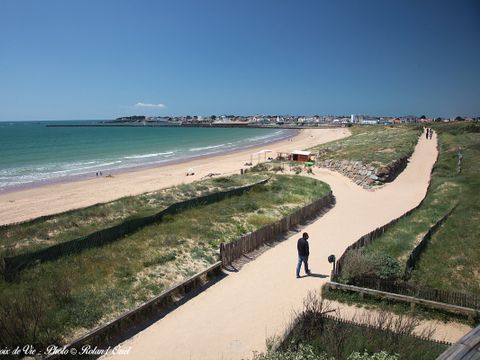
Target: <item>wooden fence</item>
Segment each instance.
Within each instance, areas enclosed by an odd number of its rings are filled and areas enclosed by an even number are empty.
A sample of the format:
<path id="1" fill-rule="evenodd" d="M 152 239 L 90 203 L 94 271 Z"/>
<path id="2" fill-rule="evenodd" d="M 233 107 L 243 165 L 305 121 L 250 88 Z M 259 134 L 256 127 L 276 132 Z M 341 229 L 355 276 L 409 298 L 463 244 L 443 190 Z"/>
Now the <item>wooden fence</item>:
<path id="1" fill-rule="evenodd" d="M 337 316 L 325 314 L 323 317 L 328 320 L 347 325 L 354 326 L 365 329 L 381 331 L 385 331 L 385 329 L 379 329 L 378 327 L 365 323 L 344 319 Z M 432 339 L 420 336 L 413 334 L 408 335 L 404 335 L 418 340 L 432 343 L 444 345 L 448 346 L 453 344 L 451 342 Z M 398 334 L 392 331 L 391 332 L 396 334 L 400 336 L 404 334 Z"/>
<path id="2" fill-rule="evenodd" d="M 352 285 L 365 288 L 403 295 L 415 297 L 427 300 L 449 304 L 473 309 L 480 310 L 480 296 L 459 292 L 448 291 L 439 289 L 418 286 L 404 281 L 394 281 L 371 277 L 365 277 L 363 278 L 356 278 L 352 283 Z"/>
<path id="3" fill-rule="evenodd" d="M 335 290 L 339 290 L 358 293 L 362 296 L 367 295 L 383 299 L 388 299 L 408 303 L 413 306 L 416 304 L 431 308 L 465 316 L 472 320 L 478 319 L 480 315 L 480 310 L 435 301 L 423 299 L 416 297 L 404 295 L 362 287 L 332 282 L 325 283 L 325 289 Z"/>
<path id="4" fill-rule="evenodd" d="M 407 261 L 404 275 L 404 279 L 407 280 L 411 277 L 412 271 L 413 271 L 423 252 L 425 250 L 433 235 L 452 213 L 455 209 L 457 205 L 456 205 L 449 211 L 429 229 L 420 242 L 411 252 Z"/>
<path id="5" fill-rule="evenodd" d="M 222 272 L 221 262 L 217 262 L 203 271 L 198 273 L 182 282 L 165 291 L 134 309 L 123 314 L 117 318 L 93 330 L 81 337 L 64 346 L 67 355 L 55 354 L 49 355 L 44 358 L 49 360 L 61 358 L 70 358 L 75 359 L 80 355 L 74 356 L 67 354 L 73 354 L 80 351 L 83 345 L 88 345 L 100 347 L 107 344 L 136 326 L 149 319 L 154 315 L 177 303 L 189 293 L 205 284 L 211 279 L 219 276 Z"/>
<path id="6" fill-rule="evenodd" d="M 331 275 L 333 276 L 337 275 L 341 272 L 347 253 L 352 250 L 356 250 L 364 247 L 369 244 L 384 233 L 395 224 L 400 220 L 412 214 L 416 210 L 423 205 L 431 186 L 431 182 L 430 182 L 427 189 L 425 196 L 418 205 L 408 211 L 399 217 L 394 219 L 388 223 L 378 228 L 363 236 L 347 248 L 337 261 L 335 268 L 335 273 Z M 437 163 L 438 157 L 439 152 L 437 152 L 437 157 L 435 161 L 435 165 Z"/>
<path id="7" fill-rule="evenodd" d="M 229 190 L 206 195 L 175 203 L 160 212 L 153 215 L 135 219 L 128 219 L 117 225 L 91 233 L 91 234 L 79 238 L 53 245 L 49 247 L 19 255 L 3 258 L 2 271 L 6 279 L 12 278 L 14 274 L 30 264 L 40 261 L 50 261 L 66 255 L 77 253 L 89 248 L 96 247 L 115 241 L 124 237 L 125 235 L 133 233 L 146 226 L 162 220 L 165 215 L 170 215 L 178 213 L 194 206 L 211 204 L 222 200 L 228 197 L 241 195 L 256 186 L 263 185 L 270 180 L 266 179 L 259 182 L 249 185 Z"/>
<path id="8" fill-rule="evenodd" d="M 245 235 L 235 241 L 228 243 L 221 243 L 220 248 L 220 254 L 222 263 L 225 267 L 232 264 L 235 260 L 267 243 L 273 242 L 279 235 L 302 223 L 307 220 L 315 217 L 322 211 L 334 204 L 335 199 L 331 191 L 327 195 L 316 201 L 302 208 L 274 223 L 265 226 L 251 233 Z"/>
<path id="9" fill-rule="evenodd" d="M 389 169 L 388 173 L 383 177 L 386 178 L 382 181 L 385 183 L 392 182 L 404 171 L 408 164 L 409 160 L 413 153 L 413 151 L 411 151 L 405 156 L 395 161 L 389 165 Z"/>
<path id="10" fill-rule="evenodd" d="M 399 294 L 417 297 L 423 299 L 476 309 L 480 309 L 480 297 L 470 294 L 417 286 L 403 281 L 396 281 L 386 280 L 378 278 L 365 277 L 354 279 L 352 285 L 358 286 Z M 444 216 L 434 224 L 422 238 L 420 242 L 411 253 L 407 261 L 404 276 L 404 280 L 408 280 L 411 274 L 432 236 L 453 212 L 457 205 L 447 212 Z M 364 236 L 352 246 L 350 246 L 338 261 L 335 271 L 332 275 L 332 280 L 336 280 L 340 278 L 341 272 L 341 267 L 345 259 L 347 252 L 353 249 L 359 249 L 372 241 L 386 230 L 386 226 L 378 229 Z"/>
<path id="11" fill-rule="evenodd" d="M 380 227 L 379 227 L 365 235 L 364 235 L 351 245 L 346 248 L 346 249 L 339 259 L 337 260 L 335 268 L 335 275 L 340 274 L 346 257 L 349 251 L 360 249 L 368 245 L 374 241 L 374 240 L 382 235 L 390 228 L 400 220 L 405 217 L 409 216 L 413 211 L 420 207 L 423 204 L 424 198 L 418 205 L 399 217 Z"/>
<path id="12" fill-rule="evenodd" d="M 321 318 L 325 321 L 330 321 L 349 326 L 372 331 L 387 331 L 392 334 L 399 336 L 407 336 L 416 340 L 448 346 L 453 345 L 450 342 L 437 340 L 424 337 L 413 334 L 406 335 L 397 333 L 396 331 L 381 329 L 378 327 L 364 322 L 345 319 L 338 316 L 326 314 L 321 314 Z M 294 319 L 284 333 L 280 335 L 272 345 L 272 350 L 276 351 L 287 348 L 290 344 L 289 337 L 294 330 L 299 327 L 305 318 L 303 314 L 302 314 Z M 311 320 L 311 314 L 308 314 L 308 319 L 305 320 Z"/>

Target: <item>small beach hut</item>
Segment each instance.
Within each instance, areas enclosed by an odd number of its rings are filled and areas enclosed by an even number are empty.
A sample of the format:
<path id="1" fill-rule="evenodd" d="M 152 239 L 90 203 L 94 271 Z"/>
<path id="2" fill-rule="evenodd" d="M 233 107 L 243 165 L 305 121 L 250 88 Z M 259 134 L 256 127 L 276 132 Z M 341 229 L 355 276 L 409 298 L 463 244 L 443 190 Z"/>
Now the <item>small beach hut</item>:
<path id="1" fill-rule="evenodd" d="M 304 162 L 309 162 L 310 160 L 311 153 L 310 151 L 294 150 L 292 153 L 292 159 L 293 161 Z"/>

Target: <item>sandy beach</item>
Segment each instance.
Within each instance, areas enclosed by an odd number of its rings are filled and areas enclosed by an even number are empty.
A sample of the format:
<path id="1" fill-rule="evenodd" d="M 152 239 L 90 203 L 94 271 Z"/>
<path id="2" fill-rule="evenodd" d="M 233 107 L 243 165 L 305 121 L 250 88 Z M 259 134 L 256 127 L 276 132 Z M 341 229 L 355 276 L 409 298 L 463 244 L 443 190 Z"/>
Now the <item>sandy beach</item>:
<path id="1" fill-rule="evenodd" d="M 319 144 L 339 139 L 350 135 L 349 130 L 344 128 L 336 128 L 334 129 L 308 129 L 302 130 L 293 138 L 235 152 L 226 154 L 200 158 L 180 163 L 127 172 L 108 177 L 103 177 L 65 183 L 54 184 L 23 190 L 0 194 L 0 225 L 23 221 L 42 216 L 110 201 L 126 196 L 139 194 L 156 190 L 167 187 L 195 181 L 210 173 L 218 173 L 225 175 L 239 173 L 241 168 L 246 168 L 244 164 L 250 161 L 252 154 L 263 149 L 269 149 L 275 152 L 288 151 L 307 148 Z M 186 176 L 186 171 L 191 168 L 195 172 L 194 176 Z M 253 155 L 254 165 L 258 157 Z"/>

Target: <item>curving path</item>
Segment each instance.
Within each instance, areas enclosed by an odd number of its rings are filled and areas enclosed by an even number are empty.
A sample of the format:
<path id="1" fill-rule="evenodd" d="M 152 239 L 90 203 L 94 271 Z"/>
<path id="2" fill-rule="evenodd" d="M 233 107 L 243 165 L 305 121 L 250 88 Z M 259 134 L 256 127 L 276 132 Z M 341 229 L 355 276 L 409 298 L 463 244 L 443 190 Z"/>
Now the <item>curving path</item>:
<path id="1" fill-rule="evenodd" d="M 236 359 L 251 357 L 253 351 L 264 351 L 266 338 L 282 333 L 294 310 L 300 310 L 303 300 L 309 291 L 319 289 L 328 278 L 310 277 L 295 279 L 296 241 L 300 235 L 296 234 L 244 266 L 240 272 L 231 274 L 221 281 L 122 344 L 122 348 L 132 346 L 128 358 L 139 359 Z M 337 173 L 322 169 L 316 170 L 314 177 L 330 184 L 337 201 L 336 206 L 325 215 L 301 230 L 310 232 L 311 264 L 313 273 L 329 275 L 331 267 L 326 259 L 329 254 L 341 255 L 346 247 L 363 235 L 399 216 L 418 204 L 426 194 L 432 168 L 437 156 L 437 140 L 435 134 L 433 140 L 426 140 L 422 135 L 409 164 L 402 174 L 393 182 L 376 191 L 367 191 L 356 185 L 347 178 Z M 464 334 L 467 328 L 457 325 L 447 327 L 448 331 L 441 333 L 437 337 L 456 340 Z"/>

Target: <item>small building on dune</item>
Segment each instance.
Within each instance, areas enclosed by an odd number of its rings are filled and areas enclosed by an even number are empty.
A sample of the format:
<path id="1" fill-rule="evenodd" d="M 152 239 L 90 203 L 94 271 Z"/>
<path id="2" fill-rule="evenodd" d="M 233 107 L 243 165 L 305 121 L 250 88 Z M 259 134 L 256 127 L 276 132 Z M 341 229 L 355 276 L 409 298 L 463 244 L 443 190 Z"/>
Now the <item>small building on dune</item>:
<path id="1" fill-rule="evenodd" d="M 295 161 L 302 162 L 306 162 L 311 161 L 311 153 L 310 151 L 294 150 L 292 153 L 292 160 Z"/>

